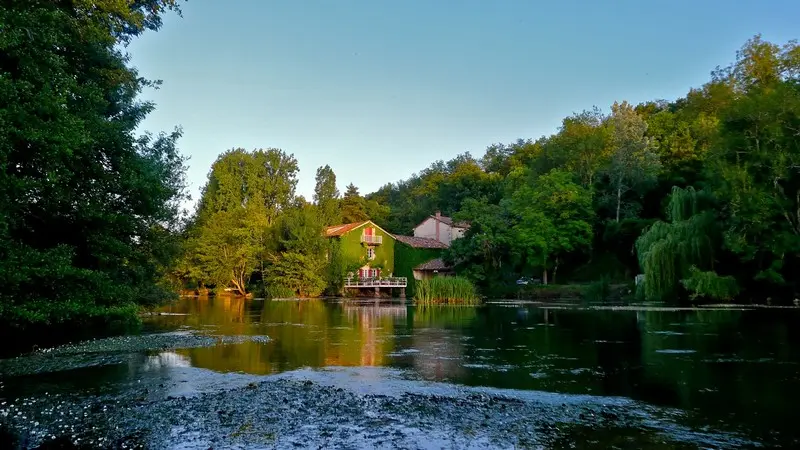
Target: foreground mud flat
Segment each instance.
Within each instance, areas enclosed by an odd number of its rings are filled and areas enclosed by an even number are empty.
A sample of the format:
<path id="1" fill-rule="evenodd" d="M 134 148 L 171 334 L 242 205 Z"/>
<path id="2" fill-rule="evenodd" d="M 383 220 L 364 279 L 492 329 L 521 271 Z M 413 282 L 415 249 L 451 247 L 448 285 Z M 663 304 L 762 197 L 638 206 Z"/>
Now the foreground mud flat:
<path id="1" fill-rule="evenodd" d="M 660 448 L 734 447 L 748 443 L 733 438 L 693 432 L 682 427 L 663 414 L 630 403 L 606 404 L 590 399 L 558 403 L 557 399 L 548 395 L 539 400 L 464 391 L 445 396 L 407 392 L 398 395 L 360 394 L 340 387 L 324 386 L 308 381 L 278 379 L 258 382 L 234 389 L 192 396 L 170 397 L 151 402 L 128 394 L 86 398 L 59 394 L 48 398 L 22 398 L 3 405 L 1 415 L 19 436 L 21 447 L 32 447 L 54 439 L 90 447 L 136 448 L 213 448 L 232 445 L 247 448 L 473 448 L 521 448 L 579 446 L 585 445 Z"/>
<path id="2" fill-rule="evenodd" d="M 264 336 L 219 338 L 183 333 L 107 339 L 58 348 L 0 362 L 0 422 L 4 426 L 1 448 L 32 448 L 54 442 L 65 448 L 178 448 L 182 449 L 235 448 L 547 448 L 582 447 L 653 448 L 742 447 L 756 444 L 731 434 L 694 430 L 683 425 L 682 411 L 660 408 L 621 398 L 468 387 L 413 379 L 402 371 L 383 368 L 334 368 L 322 370 L 299 370 L 268 376 L 221 373 L 189 366 L 173 350 L 184 347 L 234 345 L 249 340 L 264 340 Z"/>

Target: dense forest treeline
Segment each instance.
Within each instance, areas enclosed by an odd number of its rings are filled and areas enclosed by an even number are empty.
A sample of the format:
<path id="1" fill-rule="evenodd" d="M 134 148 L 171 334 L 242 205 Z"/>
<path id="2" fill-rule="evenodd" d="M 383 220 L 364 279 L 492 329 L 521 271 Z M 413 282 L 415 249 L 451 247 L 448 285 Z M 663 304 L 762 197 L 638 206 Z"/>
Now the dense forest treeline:
<path id="1" fill-rule="evenodd" d="M 486 295 L 508 295 L 519 275 L 540 276 L 551 281 L 588 281 L 606 275 L 618 281 L 630 281 L 638 272 L 645 275 L 639 294 L 650 300 L 728 300 L 734 298 L 790 300 L 798 293 L 800 264 L 800 48 L 795 41 L 779 46 L 756 36 L 743 46 L 732 65 L 714 70 L 710 82 L 675 101 L 652 101 L 641 104 L 615 103 L 607 114 L 596 108 L 565 117 L 558 132 L 551 136 L 490 146 L 480 159 L 465 153 L 448 162 L 438 162 L 407 180 L 387 185 L 367 197 L 390 208 L 386 224 L 390 231 L 405 232 L 434 209 L 473 224 L 464 239 L 456 240 L 447 255 L 459 273 L 472 278 Z"/>
<path id="2" fill-rule="evenodd" d="M 479 159 L 467 154 L 436 163 L 412 177 L 363 196 L 352 183 L 339 193 L 334 172 L 327 165 L 317 171 L 314 199 L 296 195 L 298 169 L 295 157 L 278 149 L 228 150 L 215 161 L 192 217 L 183 217 L 185 160 L 175 148 L 181 131 L 139 136 L 134 130 L 154 105 L 136 99 L 142 89 L 159 85 L 144 79 L 130 66 L 125 44 L 147 30 L 158 30 L 164 12 L 178 10 L 177 0 L 40 2 L 6 1 L 0 11 L 0 164 L 0 318 L 4 324 L 65 323 L 134 319 L 140 305 L 155 305 L 173 296 L 177 288 L 189 286 L 246 293 L 311 296 L 340 292 L 343 277 L 360 262 L 346 260 L 321 231 L 327 225 L 372 219 L 390 232 L 406 234 L 422 219 L 436 210 L 472 224 L 468 233 L 445 253 L 457 273 L 473 281 L 484 296 L 505 296 L 516 290 L 515 280 L 523 275 L 560 283 L 607 279 L 630 283 L 639 272 L 645 275 L 638 291 L 645 299 L 714 301 L 731 299 L 788 301 L 797 296 L 800 246 L 800 48 L 794 41 L 780 46 L 755 37 L 744 45 L 732 65 L 714 71 L 709 82 L 673 102 L 615 103 L 608 112 L 595 108 L 568 116 L 553 136 L 490 146 Z"/>
<path id="3" fill-rule="evenodd" d="M 195 217 L 180 278 L 208 286 L 232 286 L 240 294 L 259 284 L 287 293 L 315 295 L 333 287 L 347 269 L 325 261 L 331 252 L 321 234 L 322 226 L 371 219 L 393 233 L 410 234 L 416 224 L 436 210 L 472 225 L 465 237 L 455 241 L 445 255 L 458 273 L 474 281 L 485 296 L 505 296 L 517 293 L 516 280 L 522 276 L 541 278 L 543 282 L 632 281 L 639 272 L 645 274 L 637 292 L 646 300 L 674 300 L 791 299 L 796 294 L 800 231 L 800 155 L 798 146 L 800 49 L 793 41 L 780 47 L 756 37 L 745 43 L 732 66 L 716 69 L 708 83 L 674 102 L 654 101 L 637 105 L 614 103 L 607 114 L 597 107 L 566 117 L 555 135 L 490 146 L 480 159 L 466 153 L 446 162 L 440 161 L 408 179 L 387 185 L 363 197 L 352 183 L 341 197 L 330 166 L 319 168 L 313 203 L 295 195 L 297 161 L 278 150 L 228 151 L 214 164 Z"/>

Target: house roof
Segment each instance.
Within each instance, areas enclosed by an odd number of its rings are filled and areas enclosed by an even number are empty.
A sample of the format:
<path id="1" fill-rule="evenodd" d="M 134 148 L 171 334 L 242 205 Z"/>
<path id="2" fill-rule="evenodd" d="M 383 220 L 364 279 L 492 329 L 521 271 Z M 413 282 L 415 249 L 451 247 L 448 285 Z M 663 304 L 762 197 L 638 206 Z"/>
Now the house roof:
<path id="1" fill-rule="evenodd" d="M 365 225 L 368 224 L 383 231 L 387 236 L 394 238 L 394 236 L 373 222 L 369 220 L 363 221 L 337 225 L 327 227 L 325 230 L 325 237 L 338 237 L 344 235 Z"/>
<path id="2" fill-rule="evenodd" d="M 448 248 L 448 245 L 444 243 L 434 239 L 400 235 L 394 235 L 395 239 L 414 248 L 440 249 L 444 249 Z"/>
<path id="3" fill-rule="evenodd" d="M 452 227 L 459 228 L 469 228 L 469 223 L 462 221 L 458 222 L 454 221 L 451 217 L 447 216 L 439 216 L 438 219 L 436 215 L 431 215 L 416 226 L 420 225 L 429 219 L 439 220 L 440 222 Z"/>
<path id="4" fill-rule="evenodd" d="M 419 265 L 414 268 L 414 270 L 424 271 L 445 270 L 450 270 L 451 268 L 445 264 L 445 262 L 440 258 L 436 258 Z"/>
<path id="5" fill-rule="evenodd" d="M 353 230 L 369 222 L 370 221 L 362 221 L 360 222 L 356 222 L 345 224 L 336 225 L 327 227 L 324 234 L 328 237 L 341 236 L 348 233 Z"/>

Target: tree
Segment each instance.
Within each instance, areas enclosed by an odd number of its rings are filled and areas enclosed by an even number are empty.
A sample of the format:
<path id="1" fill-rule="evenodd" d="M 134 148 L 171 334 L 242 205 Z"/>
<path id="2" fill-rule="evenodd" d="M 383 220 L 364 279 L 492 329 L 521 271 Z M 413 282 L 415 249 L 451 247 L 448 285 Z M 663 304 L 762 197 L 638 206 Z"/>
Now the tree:
<path id="1" fill-rule="evenodd" d="M 0 255 L 0 318 L 18 325 L 36 322 L 53 323 L 119 316 L 135 321 L 135 303 L 160 301 L 174 294 L 159 287 L 159 283 L 173 256 L 166 244 L 181 224 L 180 205 L 185 196 L 184 161 L 174 146 L 181 132 L 136 137 L 136 127 L 155 106 L 135 99 L 142 89 L 159 83 L 143 79 L 129 66 L 123 45 L 147 30 L 158 30 L 163 12 L 178 9 L 176 0 L 145 0 L 134 2 L 103 1 L 83 2 L 47 2 L 7 1 L 0 10 L 0 127 Z"/>
<path id="2" fill-rule="evenodd" d="M 354 184 L 350 183 L 347 187 L 341 202 L 342 221 L 345 223 L 350 223 L 364 221 L 369 219 L 366 209 L 365 199 L 359 194 L 359 190 Z"/>
<path id="3" fill-rule="evenodd" d="M 510 259 L 512 239 L 508 224 L 510 219 L 506 210 L 498 204 L 493 204 L 484 199 L 466 199 L 461 210 L 454 218 L 460 221 L 469 221 L 470 227 L 463 238 L 452 241 L 449 249 L 445 251 L 443 257 L 457 272 L 473 281 L 486 294 L 501 296 L 505 295 L 505 287 L 514 280 L 507 277 L 513 266 Z"/>
<path id="4" fill-rule="evenodd" d="M 336 176 L 330 166 L 326 165 L 317 169 L 316 176 L 316 182 L 314 196 L 314 201 L 323 219 L 325 225 L 334 225 L 341 222 L 341 214 L 339 208 L 339 200 L 340 194 L 336 185 Z"/>
<path id="5" fill-rule="evenodd" d="M 668 222 L 658 221 L 648 228 L 644 232 L 636 241 L 637 254 L 645 276 L 643 288 L 645 297 L 649 300 L 677 300 L 680 284 L 692 283 L 691 278 L 703 271 L 714 271 L 715 257 L 719 250 L 719 231 L 716 226 L 716 219 L 710 208 L 712 201 L 705 193 L 696 191 L 692 188 L 683 189 L 675 187 L 670 197 L 667 210 Z M 716 292 L 701 292 L 713 298 L 725 297 L 728 293 Z"/>
<path id="6" fill-rule="evenodd" d="M 615 201 L 615 221 L 619 223 L 624 194 L 646 183 L 654 181 L 660 168 L 660 163 L 649 139 L 645 135 L 648 126 L 628 102 L 616 103 L 612 107 L 612 113 L 611 120 L 613 127 L 612 143 L 613 147 L 609 166 L 607 170 Z"/>
<path id="7" fill-rule="evenodd" d="M 798 288 L 795 275 L 800 257 L 800 139 L 800 46 L 793 42 L 782 47 L 762 41 L 758 36 L 745 44 L 734 64 L 716 74 L 714 84 L 724 83 L 733 87 L 734 98 L 721 110 L 719 144 L 711 153 L 709 164 L 711 183 L 715 196 L 721 200 L 725 227 L 725 246 L 738 255 L 740 263 L 753 267 L 754 273 L 750 276 L 763 285 L 753 290 L 762 290 L 766 287 L 789 287 L 790 293 Z"/>
<path id="8" fill-rule="evenodd" d="M 590 191 L 574 182 L 573 175 L 567 171 L 554 170 L 542 176 L 531 177 L 529 182 L 514 192 L 510 200 L 506 203 L 511 215 L 515 218 L 515 224 L 511 227 L 512 241 L 512 250 L 524 266 L 543 270 L 543 283 L 548 284 L 548 270 L 552 268 L 554 283 L 559 265 L 563 258 L 570 253 L 587 250 L 591 247 L 592 237 L 592 219 L 593 213 Z"/>
<path id="9" fill-rule="evenodd" d="M 277 218 L 280 212 L 289 206 L 294 199 L 297 182 L 298 165 L 293 155 L 287 154 L 279 149 L 257 149 L 250 152 L 240 148 L 227 151 L 220 155 L 212 166 L 207 183 L 203 189 L 198 206 L 198 215 L 241 208 L 257 208 L 262 210 L 267 226 L 271 225 Z"/>
<path id="10" fill-rule="evenodd" d="M 247 295 L 248 282 L 259 261 L 260 250 L 259 239 L 260 230 L 250 226 L 250 219 L 254 218 L 249 209 L 237 208 L 231 210 L 215 212 L 210 216 L 194 239 L 189 244 L 190 269 L 205 286 L 215 286 L 220 289 L 230 286 L 237 295 Z"/>
<path id="11" fill-rule="evenodd" d="M 268 257 L 268 250 L 270 243 L 270 231 L 283 212 L 292 207 L 294 201 L 298 167 L 295 158 L 278 149 L 256 150 L 249 152 L 242 149 L 234 149 L 221 154 L 213 165 L 198 205 L 185 258 L 185 272 L 194 276 L 199 281 L 222 288 L 231 286 L 237 294 L 243 295 L 247 293 L 248 283 L 257 268 L 263 282 L 264 262 Z"/>
<path id="12" fill-rule="evenodd" d="M 565 167 L 577 174 L 583 186 L 593 191 L 596 174 L 607 164 L 609 159 L 611 135 L 607 120 L 598 108 L 594 108 L 564 119 L 557 135 L 548 143 L 550 147 L 558 147 L 557 152 L 563 155 Z"/>
<path id="13" fill-rule="evenodd" d="M 319 295 L 326 286 L 325 274 L 327 241 L 323 234 L 323 223 L 316 206 L 307 203 L 302 199 L 295 202 L 294 206 L 283 214 L 274 230 L 273 248 L 268 258 L 269 262 L 265 276 L 268 284 L 291 289 L 297 295 L 302 297 Z"/>

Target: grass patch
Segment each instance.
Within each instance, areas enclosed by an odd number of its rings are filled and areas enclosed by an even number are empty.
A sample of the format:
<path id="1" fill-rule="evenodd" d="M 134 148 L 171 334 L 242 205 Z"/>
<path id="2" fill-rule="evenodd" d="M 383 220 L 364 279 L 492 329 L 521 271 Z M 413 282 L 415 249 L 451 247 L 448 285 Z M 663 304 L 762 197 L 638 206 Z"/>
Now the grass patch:
<path id="1" fill-rule="evenodd" d="M 477 293 L 474 285 L 468 279 L 461 277 L 436 277 L 434 278 L 417 281 L 414 297 L 415 304 L 431 305 L 434 304 L 475 304 L 480 303 L 480 297 Z"/>

